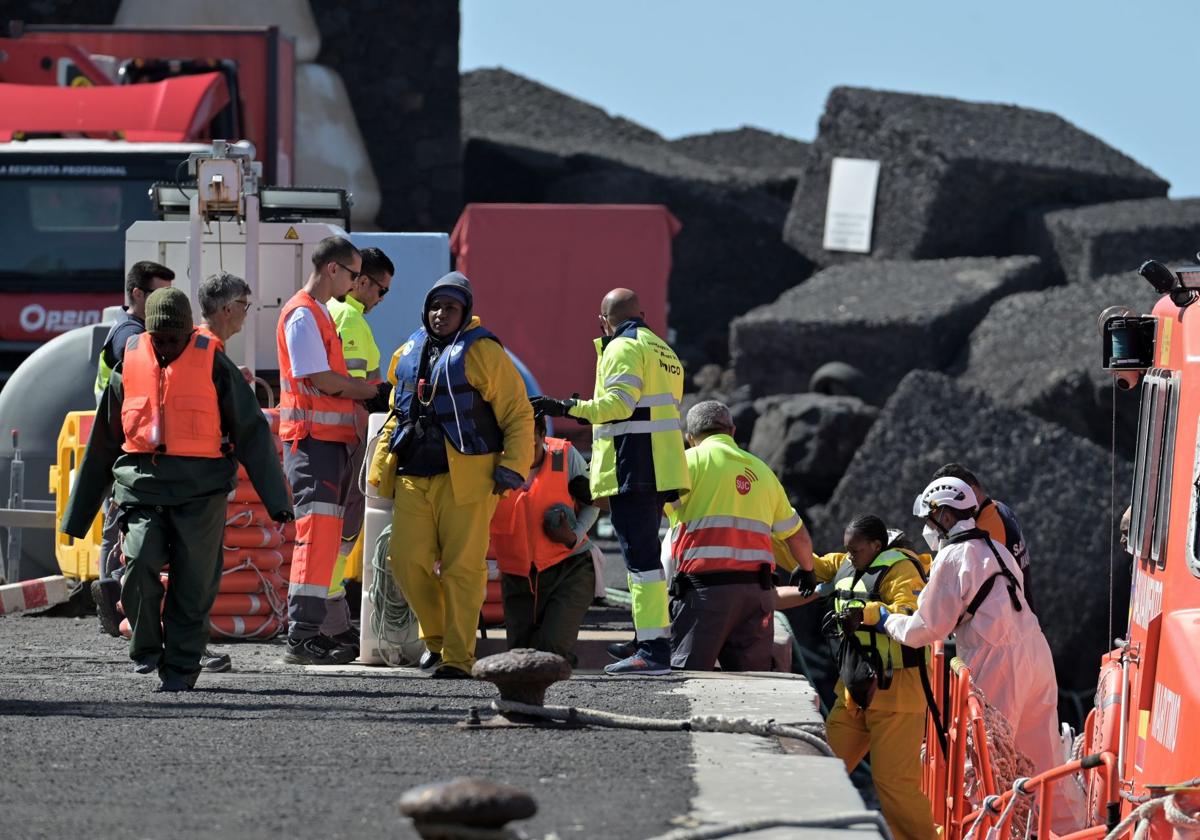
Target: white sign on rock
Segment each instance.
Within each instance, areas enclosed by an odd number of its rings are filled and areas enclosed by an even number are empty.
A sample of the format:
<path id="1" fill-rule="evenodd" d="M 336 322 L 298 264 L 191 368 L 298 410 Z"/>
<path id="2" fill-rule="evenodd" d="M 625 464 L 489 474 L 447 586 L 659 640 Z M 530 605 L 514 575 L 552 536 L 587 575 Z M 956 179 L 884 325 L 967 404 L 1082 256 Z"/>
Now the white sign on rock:
<path id="1" fill-rule="evenodd" d="M 825 250 L 861 253 L 871 253 L 871 238 L 880 165 L 879 161 L 848 158 L 834 158 L 832 164 L 825 221 L 823 246 Z"/>

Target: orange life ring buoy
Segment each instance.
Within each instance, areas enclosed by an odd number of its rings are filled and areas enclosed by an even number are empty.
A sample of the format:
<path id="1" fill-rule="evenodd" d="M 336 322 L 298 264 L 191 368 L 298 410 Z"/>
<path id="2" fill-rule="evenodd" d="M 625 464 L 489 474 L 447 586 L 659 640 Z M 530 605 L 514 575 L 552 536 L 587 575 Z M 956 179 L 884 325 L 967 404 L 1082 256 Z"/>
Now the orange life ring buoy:
<path id="1" fill-rule="evenodd" d="M 276 548 L 282 544 L 283 538 L 279 530 L 275 528 L 267 528 L 256 526 L 248 527 L 226 528 L 222 536 L 222 544 L 225 549 L 248 548 Z"/>
<path id="2" fill-rule="evenodd" d="M 485 626 L 495 626 L 504 624 L 504 615 L 503 604 L 489 601 L 482 604 L 481 615 Z"/>
<path id="3" fill-rule="evenodd" d="M 1109 654 L 1103 663 L 1098 677 L 1095 704 L 1087 718 L 1084 753 L 1089 755 L 1104 752 L 1117 753 L 1122 714 L 1121 702 L 1122 684 L 1122 670 L 1118 656 Z M 1088 793 L 1088 812 L 1092 819 L 1092 824 L 1105 824 L 1108 795 L 1102 775 L 1094 769 L 1083 771 Z"/>
<path id="4" fill-rule="evenodd" d="M 287 625 L 275 615 L 249 617 L 213 615 L 210 619 L 210 635 L 215 638 L 246 639 L 269 639 L 279 634 Z"/>
<path id="5" fill-rule="evenodd" d="M 264 593 L 259 594 L 239 593 L 224 593 L 218 594 L 210 611 L 210 616 L 255 616 L 276 614 L 272 602 L 276 594 L 272 592 L 270 598 Z"/>
<path id="6" fill-rule="evenodd" d="M 287 582 L 279 575 L 278 571 L 268 572 L 259 572 L 252 568 L 231 570 L 222 574 L 219 586 L 219 593 L 257 594 L 268 589 L 276 589 L 287 586 Z"/>
<path id="7" fill-rule="evenodd" d="M 278 529 L 279 525 L 272 520 L 264 505 L 260 502 L 228 504 L 225 523 L 226 528 L 239 528 L 251 526 L 262 527 L 270 529 Z"/>
<path id="8" fill-rule="evenodd" d="M 487 582 L 485 594 L 485 603 L 502 603 L 502 589 L 500 580 L 496 580 Z"/>
<path id="9" fill-rule="evenodd" d="M 227 498 L 230 504 L 243 503 L 256 503 L 261 501 L 256 490 L 251 482 L 247 480 L 239 480 L 233 491 L 228 494 Z"/>
<path id="10" fill-rule="evenodd" d="M 233 570 L 252 567 L 263 572 L 277 571 L 283 563 L 283 556 L 278 550 L 269 548 L 242 548 L 230 549 L 226 548 L 223 553 L 223 570 Z"/>

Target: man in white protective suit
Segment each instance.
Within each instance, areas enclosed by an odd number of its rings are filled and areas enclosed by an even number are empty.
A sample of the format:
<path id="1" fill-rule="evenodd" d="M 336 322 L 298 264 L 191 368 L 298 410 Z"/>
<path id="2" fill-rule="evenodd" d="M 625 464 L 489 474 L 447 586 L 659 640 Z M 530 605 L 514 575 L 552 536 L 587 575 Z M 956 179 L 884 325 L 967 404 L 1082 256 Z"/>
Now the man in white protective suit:
<path id="1" fill-rule="evenodd" d="M 970 667 L 974 683 L 1011 724 L 1017 748 L 1031 759 L 1038 774 L 1062 763 L 1057 712 L 1058 691 L 1052 654 L 1039 623 L 1022 592 L 1019 566 L 1009 551 L 975 526 L 976 498 L 970 487 L 960 479 L 950 477 L 934 479 L 914 501 L 914 515 L 924 519 L 923 533 L 935 557 L 927 585 L 919 594 L 916 613 L 907 616 L 880 611 L 880 626 L 891 637 L 907 646 L 922 647 L 955 634 L 958 654 Z M 1058 835 L 1080 828 L 1083 820 L 1083 806 L 1077 784 L 1067 776 L 1053 784 L 1053 829 Z"/>

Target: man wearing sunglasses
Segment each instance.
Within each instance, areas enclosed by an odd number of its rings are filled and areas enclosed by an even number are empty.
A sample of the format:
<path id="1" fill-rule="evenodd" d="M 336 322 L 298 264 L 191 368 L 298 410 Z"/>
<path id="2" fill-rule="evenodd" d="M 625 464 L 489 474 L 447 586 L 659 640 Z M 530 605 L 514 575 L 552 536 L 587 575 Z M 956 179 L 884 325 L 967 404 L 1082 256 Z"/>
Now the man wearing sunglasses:
<path id="1" fill-rule="evenodd" d="M 361 580 L 361 568 L 356 558 L 362 554 L 353 550 L 363 524 L 366 500 L 358 486 L 358 475 L 365 455 L 368 412 L 387 411 L 391 385 L 384 383 L 379 369 L 381 355 L 365 315 L 377 306 L 389 290 L 394 273 L 394 264 L 380 249 L 372 247 L 361 250 L 361 267 L 348 292 L 329 301 L 328 308 L 340 337 L 347 368 L 352 377 L 383 386 L 380 399 L 367 401 L 355 411 L 358 442 L 351 455 L 346 478 L 346 500 L 340 549 L 329 592 L 330 608 L 321 634 L 337 639 L 351 637 L 348 606 L 341 608 L 346 602 L 345 578 Z"/>
<path id="2" fill-rule="evenodd" d="M 345 297 L 362 274 L 361 254 L 347 238 L 334 235 L 318 242 L 311 255 L 313 270 L 302 289 L 285 304 L 278 320 L 277 338 L 280 372 L 280 437 L 284 444 L 284 467 L 292 489 L 296 515 L 297 545 L 293 555 L 288 597 L 289 627 L 285 663 L 305 665 L 333 665 L 347 662 L 357 657 L 356 637 L 332 638 L 322 631 L 329 612 L 327 600 L 339 551 L 344 514 L 346 477 L 351 451 L 359 444 L 355 417 L 356 403 L 377 397 L 379 386 L 349 374 L 338 332 L 326 304 L 329 299 Z M 344 597 L 331 605 L 340 612 L 346 609 Z"/>

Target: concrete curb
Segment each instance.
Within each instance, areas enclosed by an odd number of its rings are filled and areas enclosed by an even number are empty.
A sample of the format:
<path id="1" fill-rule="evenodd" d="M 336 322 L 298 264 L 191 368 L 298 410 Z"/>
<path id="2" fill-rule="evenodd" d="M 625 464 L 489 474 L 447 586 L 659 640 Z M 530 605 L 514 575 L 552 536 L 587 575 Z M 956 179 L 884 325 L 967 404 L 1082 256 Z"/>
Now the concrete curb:
<path id="1" fill-rule="evenodd" d="M 850 781 L 840 760 L 819 755 L 805 745 L 787 751 L 779 742 L 752 735 L 693 733 L 694 775 L 698 791 L 692 802 L 692 812 L 680 824 L 688 827 L 739 822 L 754 819 L 787 816 L 809 818 L 866 809 L 861 798 Z M 681 672 L 690 678 L 675 691 L 687 695 L 694 715 L 721 715 L 774 720 L 779 723 L 821 723 L 817 695 L 804 679 L 796 675 L 772 673 L 723 673 Z M 786 840 L 790 838 L 878 838 L 882 836 L 874 827 L 850 829 L 814 829 L 780 828 L 752 833 L 755 840 Z"/>

